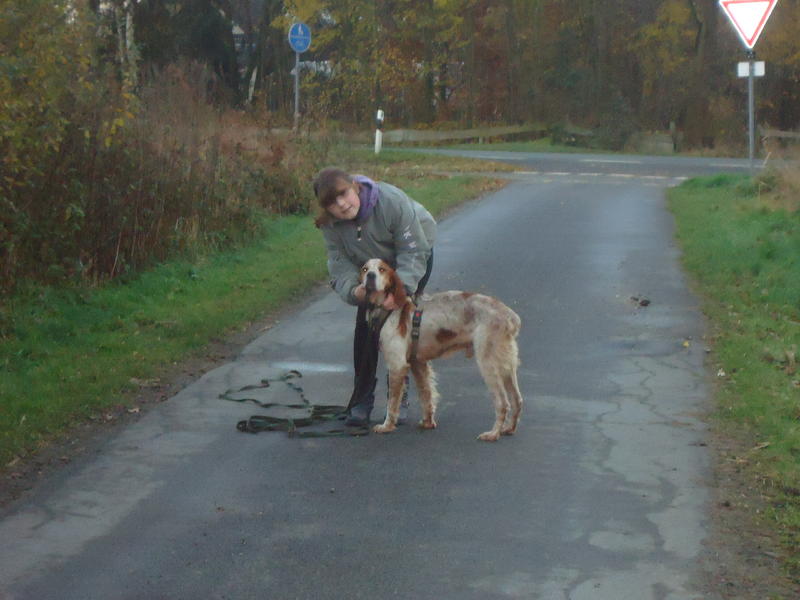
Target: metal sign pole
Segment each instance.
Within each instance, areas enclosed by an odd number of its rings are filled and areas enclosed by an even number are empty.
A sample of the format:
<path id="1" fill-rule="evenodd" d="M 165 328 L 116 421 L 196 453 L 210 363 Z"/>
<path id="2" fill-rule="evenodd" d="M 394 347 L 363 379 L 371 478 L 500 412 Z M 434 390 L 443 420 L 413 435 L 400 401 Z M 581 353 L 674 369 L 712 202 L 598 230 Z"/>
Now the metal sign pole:
<path id="1" fill-rule="evenodd" d="M 299 105 L 299 88 L 300 66 L 300 54 L 309 48 L 311 41 L 311 32 L 308 26 L 304 23 L 295 23 L 290 28 L 288 37 L 291 48 L 295 51 L 294 88 L 295 95 L 294 112 L 294 130 L 298 131 L 300 114 Z"/>
<path id="2" fill-rule="evenodd" d="M 295 63 L 294 90 L 294 130 L 298 130 L 300 113 L 299 112 L 299 82 L 300 60 L 300 52 L 295 52 L 296 59 Z"/>
<path id="3" fill-rule="evenodd" d="M 754 81 L 755 59 L 755 52 L 751 50 L 747 52 L 749 65 L 748 78 L 748 114 L 749 136 L 749 149 L 750 169 L 753 173 L 755 166 L 755 122 Z"/>

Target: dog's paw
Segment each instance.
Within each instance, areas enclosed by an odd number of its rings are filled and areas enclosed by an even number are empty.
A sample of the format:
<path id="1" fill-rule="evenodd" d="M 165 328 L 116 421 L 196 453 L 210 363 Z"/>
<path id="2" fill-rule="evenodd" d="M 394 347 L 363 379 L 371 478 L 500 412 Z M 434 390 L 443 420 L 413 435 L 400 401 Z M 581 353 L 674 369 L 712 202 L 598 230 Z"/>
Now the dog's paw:
<path id="1" fill-rule="evenodd" d="M 373 432 L 381 434 L 382 433 L 388 433 L 394 431 L 397 427 L 394 425 L 389 425 L 385 424 L 375 425 L 373 428 Z"/>
<path id="2" fill-rule="evenodd" d="M 478 436 L 478 440 L 485 441 L 489 441 L 493 442 L 499 440 L 499 433 L 492 431 L 488 431 L 483 433 Z"/>
<path id="3" fill-rule="evenodd" d="M 436 429 L 437 427 L 437 423 L 432 419 L 428 421 L 424 420 L 420 421 L 418 425 L 420 429 L 427 430 Z"/>

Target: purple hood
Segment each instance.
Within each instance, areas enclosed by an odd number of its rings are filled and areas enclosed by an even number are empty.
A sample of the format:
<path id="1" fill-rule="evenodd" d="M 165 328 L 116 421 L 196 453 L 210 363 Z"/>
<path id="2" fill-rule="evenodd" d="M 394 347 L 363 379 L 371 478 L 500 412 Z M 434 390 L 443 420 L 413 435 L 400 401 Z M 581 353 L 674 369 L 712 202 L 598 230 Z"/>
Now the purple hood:
<path id="1" fill-rule="evenodd" d="M 365 222 L 372 214 L 379 198 L 379 191 L 375 182 L 367 177 L 362 175 L 354 175 L 353 180 L 361 185 L 361 190 L 359 194 L 360 204 L 360 208 L 356 220 L 359 222 Z"/>

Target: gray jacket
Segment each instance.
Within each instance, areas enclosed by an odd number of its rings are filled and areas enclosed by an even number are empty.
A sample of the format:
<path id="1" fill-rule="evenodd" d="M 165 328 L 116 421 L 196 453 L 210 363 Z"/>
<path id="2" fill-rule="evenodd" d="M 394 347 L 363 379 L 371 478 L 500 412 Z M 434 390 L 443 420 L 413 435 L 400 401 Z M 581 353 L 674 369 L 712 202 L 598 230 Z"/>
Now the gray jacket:
<path id="1" fill-rule="evenodd" d="M 408 293 L 415 293 L 419 280 L 424 276 L 436 233 L 436 222 L 428 211 L 398 188 L 388 183 L 376 182 L 379 192 L 379 198 L 371 215 L 362 222 L 355 220 L 333 220 L 321 228 L 325 241 L 328 259 L 327 263 L 331 286 L 345 302 L 354 305 L 358 304 L 351 291 L 359 284 L 359 269 L 370 258 L 381 258 L 395 268 Z"/>

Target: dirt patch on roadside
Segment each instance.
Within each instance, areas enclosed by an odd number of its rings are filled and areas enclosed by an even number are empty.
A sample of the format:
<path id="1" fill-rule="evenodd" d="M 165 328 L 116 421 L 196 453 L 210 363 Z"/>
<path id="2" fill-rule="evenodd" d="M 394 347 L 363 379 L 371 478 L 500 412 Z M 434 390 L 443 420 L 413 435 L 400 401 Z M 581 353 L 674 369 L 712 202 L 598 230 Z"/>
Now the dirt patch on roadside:
<path id="1" fill-rule="evenodd" d="M 703 562 L 709 577 L 702 587 L 708 599 L 737 600 L 785 600 L 800 598 L 800 582 L 787 573 L 785 567 L 786 549 L 782 546 L 777 533 L 770 525 L 766 516 L 771 500 L 764 492 L 757 478 L 754 455 L 762 450 L 742 433 L 720 431 L 718 426 L 713 433 L 711 446 L 714 462 L 714 475 L 709 537 L 706 541 L 706 555 Z"/>

